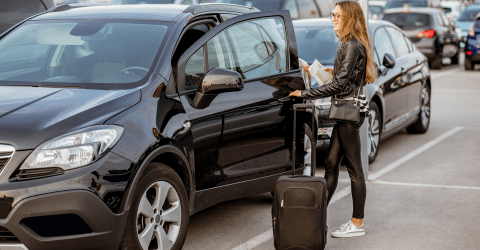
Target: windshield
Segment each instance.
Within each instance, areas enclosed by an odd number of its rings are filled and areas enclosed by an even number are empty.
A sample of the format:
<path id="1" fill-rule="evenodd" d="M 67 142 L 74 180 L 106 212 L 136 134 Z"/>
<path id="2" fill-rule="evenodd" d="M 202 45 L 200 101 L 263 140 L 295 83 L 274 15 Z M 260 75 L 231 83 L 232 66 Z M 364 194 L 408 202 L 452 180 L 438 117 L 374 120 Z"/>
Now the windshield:
<path id="1" fill-rule="evenodd" d="M 119 88 L 123 89 L 138 85 L 153 71 L 155 58 L 159 57 L 170 24 L 165 22 L 146 21 L 106 20 L 66 20 L 64 21 L 30 21 L 22 25 L 0 40 L 0 85 L 54 85 L 104 89 Z"/>
<path id="2" fill-rule="evenodd" d="M 473 21 L 475 17 L 479 12 L 480 14 L 480 8 L 473 8 L 469 9 L 465 9 L 461 14 L 458 19 L 458 21 Z"/>
<path id="3" fill-rule="evenodd" d="M 216 0 L 217 3 L 225 3 L 241 5 L 252 7 L 255 7 L 262 11 L 271 11 L 280 10 L 282 0 Z M 200 2 L 204 4 L 204 1 Z"/>
<path id="4" fill-rule="evenodd" d="M 295 32 L 299 57 L 304 60 L 309 64 L 311 64 L 317 59 L 321 64 L 326 65 L 333 65 L 335 60 L 337 45 L 338 40 L 332 27 L 295 27 Z"/>
<path id="5" fill-rule="evenodd" d="M 430 17 L 428 14 L 408 13 L 393 13 L 391 14 L 385 14 L 383 19 L 387 21 L 389 21 L 398 26 L 399 28 L 404 29 L 412 29 L 430 26 Z"/>
<path id="6" fill-rule="evenodd" d="M 427 1 L 388 1 L 385 6 L 385 9 L 406 7 L 404 6 L 407 5 L 409 6 L 407 7 L 427 7 Z"/>

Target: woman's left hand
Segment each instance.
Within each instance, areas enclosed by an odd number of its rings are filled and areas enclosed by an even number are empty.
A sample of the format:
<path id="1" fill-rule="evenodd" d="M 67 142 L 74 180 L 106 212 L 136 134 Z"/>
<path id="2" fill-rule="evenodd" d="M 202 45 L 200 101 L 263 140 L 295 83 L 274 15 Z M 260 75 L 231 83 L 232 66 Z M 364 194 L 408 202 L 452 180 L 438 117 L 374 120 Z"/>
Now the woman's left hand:
<path id="1" fill-rule="evenodd" d="M 300 90 L 296 90 L 296 91 L 290 93 L 289 96 L 300 97 L 301 97 L 301 91 Z"/>

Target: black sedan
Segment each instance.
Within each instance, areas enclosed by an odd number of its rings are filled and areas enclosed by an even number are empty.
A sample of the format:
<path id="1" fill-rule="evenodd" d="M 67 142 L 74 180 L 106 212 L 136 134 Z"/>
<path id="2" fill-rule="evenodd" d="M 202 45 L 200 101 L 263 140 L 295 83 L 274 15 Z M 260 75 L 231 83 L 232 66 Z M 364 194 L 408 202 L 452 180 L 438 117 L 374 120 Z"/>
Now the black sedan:
<path id="1" fill-rule="evenodd" d="M 398 8 L 386 10 L 382 19 L 391 22 L 403 30 L 405 34 L 428 59 L 431 68 L 439 70 L 442 66 L 442 58 L 450 58 L 452 64 L 458 64 L 459 56 L 460 41 L 455 31 L 455 27 L 449 20 L 441 10 L 429 8 L 412 8 L 410 9 Z"/>
<path id="2" fill-rule="evenodd" d="M 416 48 L 400 29 L 389 22 L 369 20 L 369 29 L 374 47 L 374 55 L 379 71 L 379 77 L 375 83 L 368 85 L 369 93 L 368 99 L 370 106 L 368 128 L 368 134 L 370 143 L 369 154 L 369 162 L 373 162 L 377 155 L 380 141 L 406 127 L 409 133 L 425 133 L 429 127 L 430 117 L 430 107 L 431 85 L 430 74 L 426 57 L 420 52 Z M 316 59 L 326 67 L 333 67 L 338 39 L 334 34 L 332 22 L 328 19 L 298 20 L 294 22 L 299 57 L 311 64 Z M 328 119 L 328 114 L 331 103 L 329 98 L 315 100 L 319 116 L 319 124 L 317 150 L 324 151 L 328 148 L 329 141 L 334 122 Z"/>

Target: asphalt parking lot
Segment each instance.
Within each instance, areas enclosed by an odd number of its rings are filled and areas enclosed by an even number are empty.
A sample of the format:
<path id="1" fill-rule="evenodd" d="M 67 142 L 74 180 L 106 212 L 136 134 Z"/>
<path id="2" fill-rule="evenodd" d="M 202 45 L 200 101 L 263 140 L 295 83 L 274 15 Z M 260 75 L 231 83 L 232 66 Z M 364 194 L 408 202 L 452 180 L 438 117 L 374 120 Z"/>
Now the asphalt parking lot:
<path id="1" fill-rule="evenodd" d="M 425 135 L 411 135 L 404 131 L 381 142 L 381 147 L 376 161 L 369 166 L 369 179 L 367 183 L 367 196 L 365 216 L 366 236 L 353 238 L 337 239 L 329 236 L 326 249 L 480 249 L 480 219 L 479 215 L 480 199 L 480 184 L 478 180 L 480 175 L 480 65 L 474 71 L 466 72 L 463 68 L 463 59 L 459 65 L 448 65 L 448 60 L 442 70 L 432 70 L 432 118 L 429 130 Z M 184 249 L 193 250 L 201 249 L 268 250 L 274 249 L 271 227 L 271 195 L 267 193 L 251 197 L 222 203 L 196 214 L 190 218 L 190 225 Z M 341 224 L 346 222 L 351 218 L 352 206 L 348 174 L 343 166 L 337 191 L 328 209 L 329 234 Z M 323 168 L 317 168 L 316 175 L 323 176 Z"/>

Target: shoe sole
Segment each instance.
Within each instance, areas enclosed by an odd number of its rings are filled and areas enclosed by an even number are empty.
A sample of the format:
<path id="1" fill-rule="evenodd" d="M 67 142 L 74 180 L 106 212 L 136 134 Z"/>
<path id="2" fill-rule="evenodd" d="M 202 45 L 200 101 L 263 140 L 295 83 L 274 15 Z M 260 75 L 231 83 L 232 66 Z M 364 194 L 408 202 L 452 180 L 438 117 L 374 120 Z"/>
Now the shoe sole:
<path id="1" fill-rule="evenodd" d="M 352 232 L 354 233 L 342 234 L 338 234 L 332 233 L 332 237 L 339 238 L 358 237 L 356 236 L 365 236 L 365 232 Z"/>

